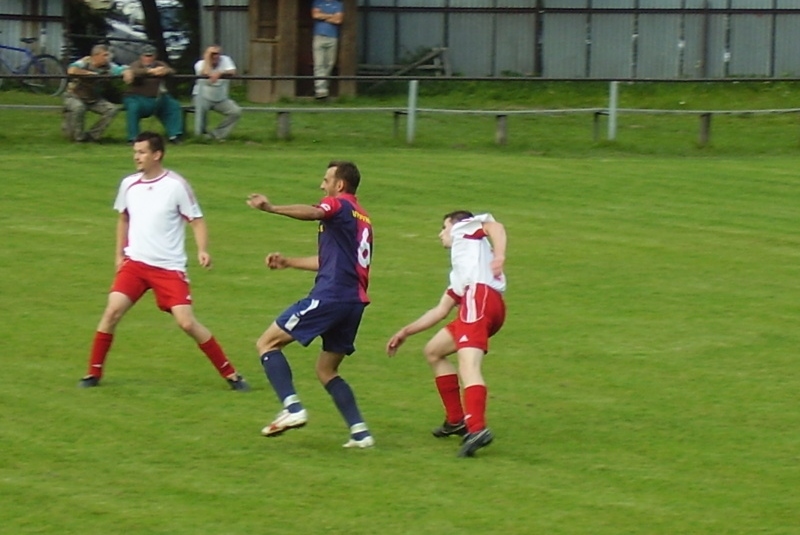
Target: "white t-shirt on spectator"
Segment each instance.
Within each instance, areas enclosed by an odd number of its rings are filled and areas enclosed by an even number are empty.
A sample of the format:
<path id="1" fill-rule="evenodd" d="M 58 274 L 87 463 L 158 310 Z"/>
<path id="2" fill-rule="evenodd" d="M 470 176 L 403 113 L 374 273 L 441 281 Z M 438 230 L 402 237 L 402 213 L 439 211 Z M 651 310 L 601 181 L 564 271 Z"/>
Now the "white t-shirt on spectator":
<path id="1" fill-rule="evenodd" d="M 192 96 L 200 95 L 207 100 L 214 102 L 221 102 L 228 99 L 230 80 L 226 78 L 222 78 L 211 84 L 207 78 L 198 78 L 194 86 Z M 224 72 L 237 69 L 232 59 L 226 55 L 220 55 L 217 67 L 211 70 L 214 72 Z M 201 59 L 195 63 L 195 74 L 201 76 L 205 60 Z"/>

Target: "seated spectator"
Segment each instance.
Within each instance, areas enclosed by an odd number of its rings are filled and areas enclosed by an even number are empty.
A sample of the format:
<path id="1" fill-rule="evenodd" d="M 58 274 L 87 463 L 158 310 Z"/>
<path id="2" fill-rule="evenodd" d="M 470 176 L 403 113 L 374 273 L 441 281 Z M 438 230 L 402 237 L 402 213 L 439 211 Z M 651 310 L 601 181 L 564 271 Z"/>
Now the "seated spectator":
<path id="1" fill-rule="evenodd" d="M 223 141 L 230 134 L 241 115 L 242 110 L 229 96 L 229 90 L 230 80 L 223 78 L 227 76 L 232 76 L 236 74 L 236 66 L 230 57 L 221 53 L 221 46 L 213 45 L 206 49 L 203 58 L 195 63 L 195 75 L 203 76 L 208 78 L 198 78 L 193 89 L 193 95 L 195 110 L 195 123 L 194 132 L 196 136 L 204 136 L 213 140 Z M 213 110 L 225 116 L 217 127 L 209 132 L 207 130 L 207 118 L 209 110 Z"/>
<path id="2" fill-rule="evenodd" d="M 132 74 L 127 66 L 121 66 L 111 62 L 108 46 L 99 44 L 93 47 L 90 55 L 76 61 L 69 65 L 67 74 L 80 76 L 70 80 L 64 97 L 64 117 L 62 129 L 69 139 L 78 142 L 98 142 L 118 111 L 118 107 L 103 96 L 108 78 L 96 79 L 100 76 L 122 76 L 128 84 L 132 79 Z M 88 132 L 84 132 L 85 117 L 87 110 L 101 116 Z"/>
<path id="3" fill-rule="evenodd" d="M 163 79 L 175 71 L 166 63 L 156 59 L 156 48 L 151 45 L 145 45 L 142 49 L 140 58 L 129 65 L 133 78 L 123 98 L 123 103 L 126 111 L 127 138 L 129 143 L 133 142 L 139 133 L 139 123 L 142 118 L 154 116 L 161 122 L 166 131 L 166 137 L 173 143 L 180 143 L 180 139 L 183 133 L 183 122 L 181 104 L 169 94 Z"/>

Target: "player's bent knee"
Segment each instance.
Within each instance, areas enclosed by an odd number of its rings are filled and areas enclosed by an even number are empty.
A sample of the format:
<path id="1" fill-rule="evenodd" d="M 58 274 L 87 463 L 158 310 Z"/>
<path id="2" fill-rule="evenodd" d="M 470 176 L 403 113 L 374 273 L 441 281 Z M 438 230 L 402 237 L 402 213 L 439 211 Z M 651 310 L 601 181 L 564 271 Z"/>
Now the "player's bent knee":
<path id="1" fill-rule="evenodd" d="M 194 331 L 196 323 L 195 319 L 192 317 L 185 318 L 184 316 L 180 318 L 176 318 L 176 321 L 179 327 L 184 331 L 190 334 Z"/>
<path id="2" fill-rule="evenodd" d="M 117 325 L 121 319 L 124 314 L 124 309 L 109 306 L 105 309 L 102 320 L 103 324 L 112 327 Z"/>
<path id="3" fill-rule="evenodd" d="M 423 350 L 423 353 L 425 357 L 427 362 L 432 365 L 436 363 L 445 358 L 447 355 L 442 353 L 441 348 L 437 345 L 432 343 L 428 343 Z"/>
<path id="4" fill-rule="evenodd" d="M 256 345 L 259 355 L 263 355 L 265 353 L 279 349 L 282 347 L 278 340 L 273 337 L 269 336 L 266 333 L 257 340 Z"/>
<path id="5" fill-rule="evenodd" d="M 338 376 L 338 372 L 334 370 L 323 369 L 317 368 L 316 373 L 318 379 L 320 383 L 324 386 L 330 382 L 334 377 Z"/>
<path id="6" fill-rule="evenodd" d="M 294 339 L 289 334 L 285 332 L 274 322 L 259 338 L 256 343 L 256 346 L 260 356 L 267 352 L 276 350 L 280 350 Z"/>

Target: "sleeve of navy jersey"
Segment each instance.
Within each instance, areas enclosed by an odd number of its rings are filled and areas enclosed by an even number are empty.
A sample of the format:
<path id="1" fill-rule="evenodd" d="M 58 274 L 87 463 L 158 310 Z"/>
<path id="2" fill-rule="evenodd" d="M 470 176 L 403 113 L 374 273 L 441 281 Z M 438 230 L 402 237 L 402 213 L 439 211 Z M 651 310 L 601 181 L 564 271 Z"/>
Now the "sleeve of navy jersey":
<path id="1" fill-rule="evenodd" d="M 343 195 L 337 198 L 327 197 L 322 199 L 317 206 L 326 212 L 319 224 L 318 246 L 319 268 L 310 297 L 318 299 L 336 300 L 342 302 L 369 302 L 367 292 L 372 251 L 372 228 L 369 216 L 360 207 L 355 197 L 351 195 Z"/>

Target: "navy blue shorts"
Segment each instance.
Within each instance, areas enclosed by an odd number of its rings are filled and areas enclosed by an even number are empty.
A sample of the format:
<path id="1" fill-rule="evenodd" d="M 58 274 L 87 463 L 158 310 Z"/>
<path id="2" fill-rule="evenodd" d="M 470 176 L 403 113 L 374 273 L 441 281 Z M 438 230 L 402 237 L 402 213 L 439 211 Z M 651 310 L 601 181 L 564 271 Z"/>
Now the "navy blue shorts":
<path id="1" fill-rule="evenodd" d="M 366 304 L 360 303 L 323 302 L 317 299 L 305 298 L 288 307 L 276 320 L 276 324 L 303 346 L 307 346 L 319 335 L 322 339 L 322 349 L 329 352 L 350 355 L 355 351 L 354 343 L 356 336 Z"/>

